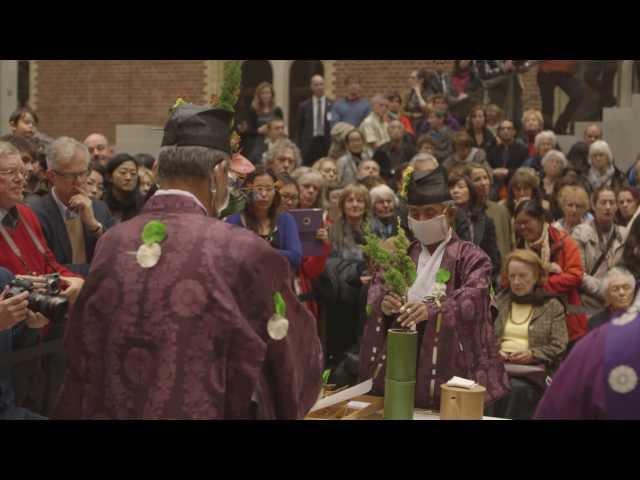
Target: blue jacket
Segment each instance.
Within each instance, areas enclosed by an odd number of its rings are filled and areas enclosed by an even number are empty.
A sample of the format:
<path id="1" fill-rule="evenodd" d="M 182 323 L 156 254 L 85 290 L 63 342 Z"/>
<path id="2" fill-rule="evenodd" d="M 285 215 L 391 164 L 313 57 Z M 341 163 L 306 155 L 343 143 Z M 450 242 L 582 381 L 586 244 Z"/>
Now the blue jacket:
<path id="1" fill-rule="evenodd" d="M 277 215 L 276 224 L 276 228 L 270 243 L 288 260 L 294 272 L 297 272 L 301 264 L 302 258 L 302 248 L 297 225 L 295 219 L 289 213 L 281 213 Z M 240 212 L 227 218 L 225 222 L 235 225 L 246 228 L 242 220 Z"/>

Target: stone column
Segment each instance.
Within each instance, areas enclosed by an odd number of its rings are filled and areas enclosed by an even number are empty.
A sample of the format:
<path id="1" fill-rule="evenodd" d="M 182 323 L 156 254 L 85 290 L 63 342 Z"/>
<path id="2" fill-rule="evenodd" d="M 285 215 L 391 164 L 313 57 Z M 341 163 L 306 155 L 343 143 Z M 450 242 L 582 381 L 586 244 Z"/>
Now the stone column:
<path id="1" fill-rule="evenodd" d="M 11 114 L 17 107 L 17 94 L 18 72 L 18 62 L 14 60 L 0 60 L 0 134 L 3 135 L 9 133 L 8 121 Z"/>
<path id="2" fill-rule="evenodd" d="M 292 61 L 288 60 L 270 60 L 273 71 L 273 83 L 275 92 L 276 104 L 278 106 L 282 109 L 284 115 L 285 125 L 288 125 L 289 117 L 289 71 Z"/>
<path id="3" fill-rule="evenodd" d="M 632 107 L 633 79 L 633 60 L 621 60 L 618 73 L 619 97 L 619 107 L 628 108 Z"/>

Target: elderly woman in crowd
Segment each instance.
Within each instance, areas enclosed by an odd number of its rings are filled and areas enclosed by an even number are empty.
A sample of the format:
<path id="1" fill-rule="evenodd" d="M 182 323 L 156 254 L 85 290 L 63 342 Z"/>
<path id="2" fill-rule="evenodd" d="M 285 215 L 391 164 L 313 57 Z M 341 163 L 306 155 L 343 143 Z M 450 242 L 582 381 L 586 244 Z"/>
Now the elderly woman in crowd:
<path id="1" fill-rule="evenodd" d="M 561 211 L 562 215 L 552 226 L 558 230 L 564 231 L 571 234 L 575 227 L 591 219 L 592 215 L 589 213 L 590 207 L 590 202 L 588 193 L 582 185 L 569 183 L 562 186 L 558 191 L 557 198 L 557 202 Z"/>
<path id="2" fill-rule="evenodd" d="M 443 166 L 449 174 L 455 167 L 463 167 L 471 163 L 486 164 L 488 167 L 487 156 L 484 150 L 473 145 L 473 140 L 465 130 L 457 133 L 453 136 L 453 143 L 454 153 L 443 162 Z"/>
<path id="3" fill-rule="evenodd" d="M 492 415 L 515 419 L 531 419 L 543 392 L 545 376 L 552 374 L 559 364 L 567 347 L 568 339 L 564 307 L 560 301 L 547 293 L 542 287 L 546 281 L 547 274 L 539 256 L 532 251 L 519 249 L 512 252 L 505 261 L 505 269 L 508 282 L 508 289 L 499 294 L 496 300 L 499 313 L 494 325 L 501 355 L 510 378 L 511 386 L 510 394 L 494 404 Z M 527 375 L 517 372 L 520 365 L 539 367 L 531 369 L 531 373 Z"/>
<path id="4" fill-rule="evenodd" d="M 475 187 L 478 198 L 478 204 L 483 207 L 488 218 L 492 220 L 495 228 L 496 242 L 501 258 L 504 260 L 512 249 L 512 230 L 511 217 L 508 210 L 505 206 L 490 200 L 489 196 L 491 189 L 491 168 L 485 165 L 475 164 L 471 164 L 465 169 L 465 173 L 470 179 Z"/>
<path id="5" fill-rule="evenodd" d="M 313 170 L 318 171 L 324 178 L 327 184 L 337 181 L 337 167 L 336 162 L 333 158 L 325 157 L 318 160 L 313 166 Z"/>
<path id="6" fill-rule="evenodd" d="M 396 235 L 398 232 L 398 216 L 396 212 L 398 205 L 398 200 L 392 189 L 386 185 L 380 185 L 370 190 L 370 196 L 372 205 L 373 217 L 371 221 L 371 229 L 374 234 L 381 238 L 386 239 Z"/>
<path id="7" fill-rule="evenodd" d="M 340 258 L 362 260 L 363 258 L 362 247 L 364 240 L 364 226 L 370 222 L 371 199 L 368 190 L 364 186 L 356 184 L 350 184 L 342 190 L 339 202 L 341 217 L 330 229 L 330 237 L 333 249 L 332 255 Z"/>
<path id="8" fill-rule="evenodd" d="M 304 209 L 309 209 L 324 208 L 322 193 L 325 183 L 324 177 L 318 172 L 312 170 L 299 176 L 297 179 L 300 191 L 300 201 L 299 208 Z"/>
<path id="9" fill-rule="evenodd" d="M 547 153 L 555 148 L 557 144 L 557 138 L 554 132 L 549 130 L 541 132 L 536 136 L 534 141 L 535 151 L 534 155 L 529 157 L 522 165 L 533 168 L 541 175 L 543 174 L 543 169 L 542 160 Z"/>
<path id="10" fill-rule="evenodd" d="M 562 173 L 569 163 L 563 153 L 557 150 L 549 150 L 544 156 L 541 161 L 543 170 L 542 185 L 542 192 L 544 198 L 551 202 L 553 198 L 556 184 L 559 182 L 562 177 Z"/>
<path id="11" fill-rule="evenodd" d="M 589 319 L 588 327 L 590 331 L 604 324 L 625 311 L 630 307 L 634 300 L 636 285 L 636 279 L 627 269 L 620 267 L 615 267 L 608 271 L 603 280 L 601 294 L 605 300 L 606 308 Z"/>
<path id="12" fill-rule="evenodd" d="M 125 221 L 137 215 L 143 206 L 144 198 L 139 189 L 138 166 L 134 157 L 125 153 L 114 155 L 108 162 L 106 168 L 105 189 L 103 199 L 109 208 L 115 223 Z"/>
<path id="13" fill-rule="evenodd" d="M 298 296 L 299 300 L 303 302 L 318 320 L 319 318 L 319 306 L 316 300 L 312 282 L 316 280 L 324 270 L 326 265 L 326 261 L 330 251 L 330 243 L 328 237 L 328 231 L 326 225 L 322 225 L 316 232 L 316 239 L 321 240 L 324 248 L 322 255 L 314 256 L 303 256 L 300 268 L 296 273 L 294 277 L 294 290 Z M 279 209 L 279 213 L 286 212 L 300 208 L 299 204 L 301 196 L 298 184 L 295 179 L 287 175 L 283 175 L 278 178 L 277 183 L 281 200 Z"/>
<path id="14" fill-rule="evenodd" d="M 624 175 L 614 164 L 612 153 L 608 144 L 602 140 L 597 140 L 590 145 L 589 150 L 589 158 L 590 168 L 587 175 L 587 180 L 593 192 L 602 186 L 607 186 L 617 190 L 623 187 L 625 182 Z"/>
<path id="15" fill-rule="evenodd" d="M 337 160 L 338 180 L 343 186 L 345 186 L 356 181 L 358 174 L 358 167 L 360 163 L 371 158 L 370 152 L 365 143 L 364 136 L 358 128 L 353 128 L 350 132 L 345 135 L 345 144 L 347 152 Z"/>
<path id="16" fill-rule="evenodd" d="M 604 307 L 604 300 L 602 296 L 602 282 L 607 272 L 617 264 L 622 255 L 622 248 L 627 232 L 626 228 L 615 225 L 614 219 L 617 208 L 615 192 L 609 187 L 603 185 L 592 195 L 592 202 L 594 213 L 594 219 L 576 226 L 571 234 L 579 247 L 585 273 L 582 280 L 581 292 L 582 302 L 590 315 L 594 314 Z"/>
<path id="17" fill-rule="evenodd" d="M 640 204 L 640 190 L 632 187 L 624 187 L 617 193 L 617 200 L 618 210 L 616 214 L 616 222 L 618 225 L 627 227 L 630 221 L 637 211 Z"/>
<path id="18" fill-rule="evenodd" d="M 542 132 L 544 125 L 543 114 L 538 110 L 534 109 L 530 109 L 525 111 L 522 117 L 523 132 L 522 133 L 522 140 L 528 148 L 529 156 L 532 157 L 536 155 L 536 149 L 535 140 L 537 135 Z"/>
<path id="19" fill-rule="evenodd" d="M 454 230 L 460 239 L 471 242 L 480 247 L 490 257 L 493 268 L 492 276 L 496 279 L 501 267 L 501 258 L 497 243 L 495 224 L 486 214 L 483 204 L 480 200 L 476 189 L 470 178 L 460 169 L 456 169 L 448 176 L 448 187 L 449 193 L 457 209 L 456 213 Z"/>
<path id="20" fill-rule="evenodd" d="M 587 329 L 587 318 L 582 308 L 579 290 L 584 272 L 579 247 L 569 234 L 556 229 L 547 222 L 547 214 L 539 201 L 533 199 L 520 202 L 515 211 L 515 228 L 517 236 L 517 242 L 516 247 L 531 250 L 539 255 L 545 268 L 549 273 L 548 279 L 544 284 L 544 288 L 547 292 L 562 296 L 567 310 L 566 322 L 571 345 L 585 334 Z"/>
<path id="21" fill-rule="evenodd" d="M 487 128 L 486 115 L 485 108 L 481 105 L 476 105 L 471 110 L 467 122 L 467 132 L 472 139 L 473 143 L 473 146 L 485 151 L 487 159 L 491 157 L 497 145 L 497 141 L 494 133 Z"/>
<path id="22" fill-rule="evenodd" d="M 244 187 L 247 192 L 247 200 L 243 212 L 232 215 L 225 220 L 229 223 L 240 226 L 252 231 L 272 245 L 276 249 L 288 260 L 291 267 L 294 272 L 299 269 L 302 257 L 302 249 L 295 219 L 286 212 L 278 213 L 281 200 L 280 195 L 276 188 L 277 177 L 274 172 L 260 165 L 246 178 Z"/>
<path id="23" fill-rule="evenodd" d="M 291 141 L 287 139 L 281 139 L 276 142 L 273 147 L 269 150 L 265 156 L 265 164 L 267 168 L 272 170 L 276 175 L 287 174 L 292 174 L 293 171 L 301 165 L 302 158 L 299 148 Z"/>

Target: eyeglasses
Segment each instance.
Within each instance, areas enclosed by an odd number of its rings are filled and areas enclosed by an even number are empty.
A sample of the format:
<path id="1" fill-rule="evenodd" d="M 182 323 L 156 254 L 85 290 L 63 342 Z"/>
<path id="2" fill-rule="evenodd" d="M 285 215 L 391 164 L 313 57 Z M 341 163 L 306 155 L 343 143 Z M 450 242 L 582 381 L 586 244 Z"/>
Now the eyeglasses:
<path id="1" fill-rule="evenodd" d="M 57 176 L 59 176 L 68 181 L 82 180 L 86 179 L 89 175 L 90 172 L 88 168 L 86 171 L 74 173 L 68 173 L 60 172 L 56 170 L 52 170 Z"/>
<path id="2" fill-rule="evenodd" d="M 0 175 L 16 178 L 21 176 L 22 178 L 26 178 L 28 175 L 27 171 L 24 169 L 10 169 L 6 170 L 0 170 Z"/>
<path id="3" fill-rule="evenodd" d="M 286 201 L 297 201 L 299 200 L 299 196 L 298 195 L 286 194 L 281 194 L 281 198 Z"/>

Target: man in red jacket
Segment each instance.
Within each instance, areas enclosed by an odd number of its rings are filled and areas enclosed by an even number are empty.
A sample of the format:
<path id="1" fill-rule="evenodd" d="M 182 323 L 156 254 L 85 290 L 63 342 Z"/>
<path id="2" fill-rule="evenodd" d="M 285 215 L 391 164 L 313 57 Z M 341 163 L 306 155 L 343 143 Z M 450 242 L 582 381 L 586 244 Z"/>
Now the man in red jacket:
<path id="1" fill-rule="evenodd" d="M 584 89 L 583 82 L 576 77 L 577 66 L 578 62 L 574 60 L 546 60 L 540 65 L 537 76 L 537 80 L 540 90 L 545 129 L 551 129 L 552 127 L 554 112 L 554 91 L 557 86 L 569 96 L 569 102 L 564 110 L 558 118 L 553 129 L 556 134 L 566 134 L 567 126 L 572 120 L 584 97 Z"/>
<path id="2" fill-rule="evenodd" d="M 67 297 L 72 304 L 82 288 L 83 280 L 57 262 L 46 241 L 36 215 L 26 206 L 21 204 L 26 180 L 26 170 L 18 150 L 9 143 L 0 142 L 0 267 L 4 267 L 15 275 L 31 280 L 36 288 L 44 286 L 45 280 L 43 275 L 60 273 L 62 281 L 62 295 Z M 62 356 L 58 353 L 35 358 L 15 365 L 12 370 L 15 383 L 17 407 L 24 407 L 41 414 L 47 415 L 52 407 L 62 376 Z M 62 338 L 64 330 L 64 322 L 52 324 L 26 339 L 22 347 L 31 346 L 42 341 Z"/>

